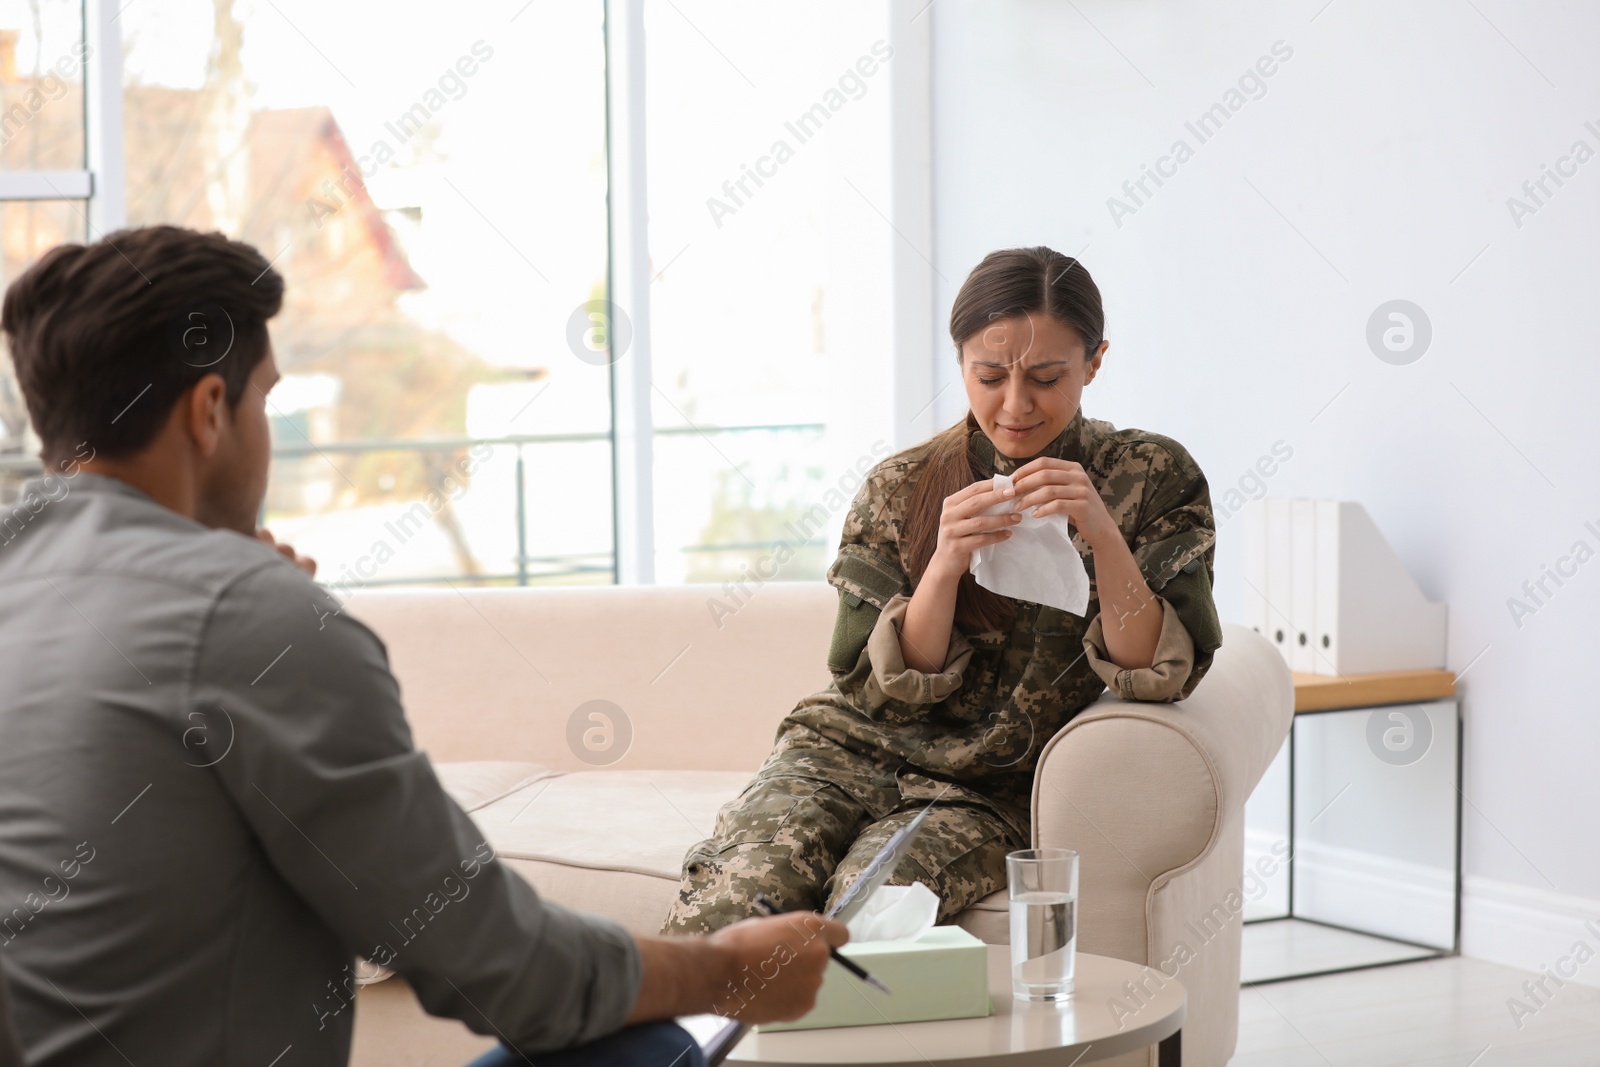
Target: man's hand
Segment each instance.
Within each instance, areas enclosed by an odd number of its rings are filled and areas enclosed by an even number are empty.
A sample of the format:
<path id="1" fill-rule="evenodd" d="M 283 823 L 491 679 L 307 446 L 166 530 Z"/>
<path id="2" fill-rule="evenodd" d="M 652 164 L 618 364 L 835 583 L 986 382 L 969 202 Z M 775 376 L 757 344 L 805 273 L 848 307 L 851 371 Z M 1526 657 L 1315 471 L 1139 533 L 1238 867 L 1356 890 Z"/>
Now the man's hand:
<path id="1" fill-rule="evenodd" d="M 750 1024 L 798 1019 L 813 1008 L 831 949 L 849 941 L 846 926 L 809 911 L 743 920 L 705 937 L 636 938 L 643 966 L 643 982 L 627 1024 L 682 1015 L 716 1013 Z"/>
<path id="2" fill-rule="evenodd" d="M 264 528 L 259 528 L 256 533 L 258 539 L 273 547 L 290 562 L 303 571 L 310 577 L 314 578 L 317 566 L 315 559 L 297 554 L 291 545 L 278 543 L 270 532 Z"/>
<path id="3" fill-rule="evenodd" d="M 842 924 L 808 911 L 745 920 L 712 934 L 707 940 L 729 956 L 734 976 L 729 987 L 713 1001 L 712 1011 L 747 1023 L 797 1020 L 812 1009 L 830 958 L 829 949 L 848 942 L 848 931 Z"/>

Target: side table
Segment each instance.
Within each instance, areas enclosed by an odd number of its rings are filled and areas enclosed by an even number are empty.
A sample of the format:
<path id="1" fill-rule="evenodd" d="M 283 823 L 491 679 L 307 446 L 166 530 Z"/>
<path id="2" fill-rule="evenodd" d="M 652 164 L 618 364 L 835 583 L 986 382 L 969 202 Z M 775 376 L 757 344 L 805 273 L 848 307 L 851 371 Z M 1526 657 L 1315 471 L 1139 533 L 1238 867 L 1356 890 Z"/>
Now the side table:
<path id="1" fill-rule="evenodd" d="M 727 1063 L 772 1066 L 796 1064 L 925 1067 L 1041 1067 L 1093 1062 L 1158 1043 L 1160 1067 L 1181 1067 L 1181 1029 L 1186 1016 L 1186 993 L 1180 982 L 1151 968 L 1118 959 L 1077 952 L 1074 997 L 1060 1003 L 1022 1003 L 1012 998 L 1009 946 L 990 946 L 988 960 L 992 1013 L 989 1017 L 767 1033 L 750 1032 L 731 1053 Z"/>
<path id="2" fill-rule="evenodd" d="M 1282 754 L 1259 784 L 1246 807 L 1245 910 L 1241 979 L 1246 985 L 1454 954 L 1459 948 L 1461 795 L 1461 718 L 1453 673 L 1441 669 L 1344 676 L 1293 673 L 1297 713 Z"/>

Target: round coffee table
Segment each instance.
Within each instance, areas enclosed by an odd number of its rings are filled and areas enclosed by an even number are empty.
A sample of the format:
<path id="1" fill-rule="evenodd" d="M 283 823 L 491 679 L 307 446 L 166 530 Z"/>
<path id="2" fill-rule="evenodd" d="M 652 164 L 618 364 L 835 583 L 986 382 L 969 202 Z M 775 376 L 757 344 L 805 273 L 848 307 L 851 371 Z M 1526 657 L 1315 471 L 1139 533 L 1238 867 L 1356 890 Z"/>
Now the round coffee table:
<path id="1" fill-rule="evenodd" d="M 1009 946 L 989 946 L 989 982 L 993 1013 L 988 1017 L 766 1033 L 751 1032 L 733 1049 L 726 1062 L 753 1065 L 819 1064 L 924 1067 L 949 1064 L 964 1067 L 1023 1067 L 1087 1063 L 1160 1043 L 1160 1067 L 1179 1067 L 1181 1060 L 1181 1028 L 1186 1016 L 1186 994 L 1181 984 L 1148 967 L 1117 959 L 1078 952 L 1074 997 L 1059 1003 L 1023 1003 L 1012 998 Z"/>

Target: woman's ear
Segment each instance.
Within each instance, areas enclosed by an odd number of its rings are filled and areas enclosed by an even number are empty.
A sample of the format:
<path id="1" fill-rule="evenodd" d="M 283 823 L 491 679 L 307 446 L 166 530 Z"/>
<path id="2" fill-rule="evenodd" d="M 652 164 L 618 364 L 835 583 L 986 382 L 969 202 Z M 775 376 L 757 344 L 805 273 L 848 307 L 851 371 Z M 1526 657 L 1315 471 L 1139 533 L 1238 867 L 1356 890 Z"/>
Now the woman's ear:
<path id="1" fill-rule="evenodd" d="M 1109 347 L 1109 341 L 1104 340 L 1100 343 L 1094 356 L 1088 361 L 1085 382 L 1087 384 L 1092 381 L 1100 368 L 1105 354 Z"/>

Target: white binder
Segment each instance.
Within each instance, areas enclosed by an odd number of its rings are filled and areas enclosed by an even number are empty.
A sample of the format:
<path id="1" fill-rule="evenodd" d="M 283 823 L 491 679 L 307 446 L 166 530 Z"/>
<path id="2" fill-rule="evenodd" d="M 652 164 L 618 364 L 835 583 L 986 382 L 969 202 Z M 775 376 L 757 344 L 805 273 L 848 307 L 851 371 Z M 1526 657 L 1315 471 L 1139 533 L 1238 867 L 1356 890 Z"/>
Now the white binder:
<path id="1" fill-rule="evenodd" d="M 1441 669 L 1445 668 L 1447 605 L 1427 600 L 1363 507 L 1352 501 L 1316 501 L 1315 673 L 1343 675 L 1409 669 Z"/>
<path id="2" fill-rule="evenodd" d="M 1317 501 L 1310 499 L 1292 499 L 1290 503 L 1291 544 L 1290 549 L 1291 589 L 1289 606 L 1292 626 L 1290 638 L 1290 668 L 1297 672 L 1316 673 L 1318 659 L 1313 633 L 1316 629 L 1317 539 Z"/>
<path id="3" fill-rule="evenodd" d="M 1269 617 L 1266 594 L 1268 584 L 1266 564 L 1266 506 L 1263 498 L 1246 501 L 1240 513 L 1243 526 L 1243 541 L 1245 558 L 1244 623 L 1262 635 L 1268 635 Z"/>
<path id="4" fill-rule="evenodd" d="M 1266 497 L 1264 501 L 1266 508 L 1266 536 L 1265 553 L 1267 617 L 1266 635 L 1292 670 L 1294 666 L 1292 650 L 1292 588 L 1291 501 L 1285 498 Z"/>

